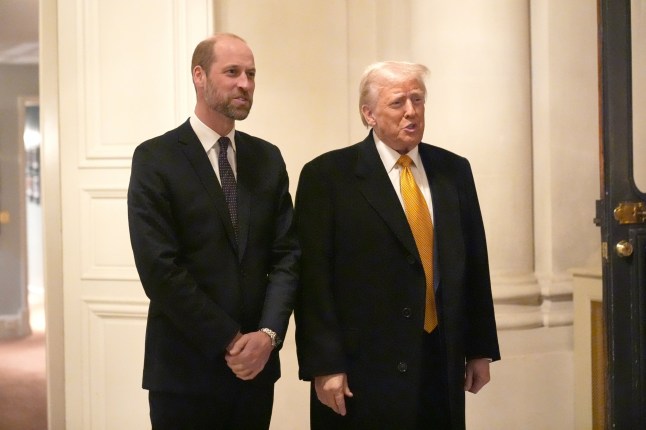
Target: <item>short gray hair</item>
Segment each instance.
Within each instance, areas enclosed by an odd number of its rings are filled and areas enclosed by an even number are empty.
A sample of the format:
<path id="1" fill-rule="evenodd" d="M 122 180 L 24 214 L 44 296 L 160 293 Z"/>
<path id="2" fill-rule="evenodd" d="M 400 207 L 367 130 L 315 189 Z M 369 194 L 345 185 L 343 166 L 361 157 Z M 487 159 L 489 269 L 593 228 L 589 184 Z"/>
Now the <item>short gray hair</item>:
<path id="1" fill-rule="evenodd" d="M 379 91 L 383 86 L 378 82 L 385 80 L 393 82 L 399 82 L 412 78 L 418 81 L 426 98 L 426 92 L 425 79 L 430 70 L 424 65 L 416 63 L 399 61 L 385 61 L 371 64 L 364 71 L 361 78 L 359 88 L 359 107 L 362 123 L 366 126 L 368 126 L 362 112 L 362 107 L 366 105 L 373 107 L 376 102 Z"/>

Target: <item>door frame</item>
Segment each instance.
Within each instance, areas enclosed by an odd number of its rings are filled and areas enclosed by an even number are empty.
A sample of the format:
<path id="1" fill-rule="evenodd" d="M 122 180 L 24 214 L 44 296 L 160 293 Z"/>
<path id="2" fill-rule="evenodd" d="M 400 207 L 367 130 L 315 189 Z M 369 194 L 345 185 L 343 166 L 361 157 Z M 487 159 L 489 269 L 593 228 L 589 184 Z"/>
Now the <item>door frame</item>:
<path id="1" fill-rule="evenodd" d="M 644 355 L 646 351 L 646 330 L 643 323 L 646 319 L 646 292 L 643 284 L 646 273 L 646 223 L 622 224 L 615 217 L 615 209 L 623 202 L 645 202 L 646 197 L 635 185 L 632 166 L 633 153 L 632 140 L 632 88 L 630 0 L 599 0 L 599 44 L 601 119 L 601 142 L 600 155 L 601 199 L 597 204 L 597 222 L 601 227 L 603 270 L 603 289 L 607 352 L 606 427 L 621 430 L 625 429 L 646 428 L 646 405 Z M 615 247 L 622 241 L 633 244 L 634 250 L 632 255 L 620 256 Z"/>
<path id="2" fill-rule="evenodd" d="M 58 15 L 58 0 L 39 0 L 39 71 L 40 113 L 42 141 L 41 148 L 41 187 L 43 218 L 43 242 L 46 336 L 47 388 L 48 428 L 52 430 L 64 430 L 66 426 L 65 407 L 65 360 L 64 313 L 64 286 L 62 244 L 62 205 L 59 131 Z"/>

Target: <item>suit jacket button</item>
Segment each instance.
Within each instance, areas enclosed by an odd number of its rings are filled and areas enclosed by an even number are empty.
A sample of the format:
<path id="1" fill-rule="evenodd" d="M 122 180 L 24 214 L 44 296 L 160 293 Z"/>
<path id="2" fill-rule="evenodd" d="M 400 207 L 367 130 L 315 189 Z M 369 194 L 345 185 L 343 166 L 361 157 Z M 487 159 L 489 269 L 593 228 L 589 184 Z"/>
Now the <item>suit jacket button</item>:
<path id="1" fill-rule="evenodd" d="M 398 371 L 401 373 L 405 373 L 407 370 L 407 363 L 405 362 L 399 362 L 397 366 Z"/>
<path id="2" fill-rule="evenodd" d="M 406 307 L 402 309 L 402 315 L 406 318 L 410 318 L 412 314 L 412 312 L 410 308 Z"/>
<path id="3" fill-rule="evenodd" d="M 407 260 L 408 263 L 412 265 L 416 263 L 416 260 L 414 256 L 412 255 L 408 255 Z"/>

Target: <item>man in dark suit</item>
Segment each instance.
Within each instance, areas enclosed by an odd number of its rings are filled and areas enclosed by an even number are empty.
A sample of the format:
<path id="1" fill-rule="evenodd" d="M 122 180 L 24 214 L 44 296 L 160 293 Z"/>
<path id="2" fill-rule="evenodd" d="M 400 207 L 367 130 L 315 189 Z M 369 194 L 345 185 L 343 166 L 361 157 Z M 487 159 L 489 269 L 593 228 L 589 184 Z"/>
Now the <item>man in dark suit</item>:
<path id="1" fill-rule="evenodd" d="M 256 71 L 252 52 L 243 39 L 231 34 L 218 34 L 198 44 L 193 55 L 192 74 L 197 100 L 194 114 L 180 127 L 140 144 L 134 152 L 128 198 L 128 208 L 131 242 L 140 279 L 150 301 L 146 334 L 143 387 L 149 391 L 150 414 L 153 429 L 268 429 L 272 409 L 274 384 L 280 375 L 278 349 L 285 334 L 294 303 L 297 286 L 296 266 L 299 252 L 292 226 L 293 210 L 285 164 L 277 147 L 256 137 L 235 130 L 235 121 L 245 119 L 252 105 Z"/>
<path id="2" fill-rule="evenodd" d="M 465 429 L 464 390 L 475 393 L 489 381 L 489 362 L 500 358 L 493 307 L 484 229 L 469 161 L 443 149 L 422 143 L 426 91 L 424 80 L 427 69 L 423 65 L 386 61 L 368 67 L 360 84 L 360 107 L 363 123 L 372 129 L 364 142 L 325 154 L 303 166 L 296 196 L 295 219 L 301 247 L 301 287 L 295 311 L 297 348 L 301 379 L 312 380 L 310 413 L 312 429 Z"/>

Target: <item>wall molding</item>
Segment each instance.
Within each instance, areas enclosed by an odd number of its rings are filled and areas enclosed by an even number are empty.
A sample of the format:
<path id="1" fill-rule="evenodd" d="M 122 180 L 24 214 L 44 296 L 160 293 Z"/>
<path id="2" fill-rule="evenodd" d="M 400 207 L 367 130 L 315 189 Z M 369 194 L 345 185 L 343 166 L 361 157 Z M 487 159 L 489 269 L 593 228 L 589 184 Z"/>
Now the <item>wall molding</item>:
<path id="1" fill-rule="evenodd" d="M 193 89 L 190 77 L 190 64 L 193 46 L 207 35 L 213 27 L 210 19 L 213 6 L 204 0 L 139 0 L 136 7 L 130 7 L 127 18 L 121 14 L 119 5 L 106 6 L 104 0 L 77 0 L 76 44 L 77 98 L 77 123 L 79 168 L 118 168 L 129 167 L 133 150 L 142 141 L 169 128 L 157 129 L 157 124 L 175 124 L 183 121 L 190 115 Z M 152 20 L 162 25 L 149 27 L 135 40 L 105 43 L 105 39 L 124 37 L 119 29 L 123 25 L 133 25 L 138 20 Z M 132 105 L 126 109 L 118 108 L 124 101 Z M 133 117 L 129 112 L 138 111 L 141 116 Z M 117 93 L 106 88 L 121 88 Z M 129 50 L 123 50 L 124 44 L 130 44 Z M 142 67 L 144 63 L 149 63 L 149 67 Z M 118 0 L 125 5 L 128 1 Z M 158 50 L 160 44 L 165 48 Z M 139 68 L 132 67 L 139 63 Z"/>
<path id="2" fill-rule="evenodd" d="M 148 301 L 139 299 L 84 297 L 83 302 L 84 312 L 82 322 L 82 358 L 81 367 L 83 383 L 83 394 L 84 428 L 144 428 L 149 424 L 146 392 L 142 389 L 140 384 L 143 359 L 144 338 L 148 308 Z"/>
<path id="3" fill-rule="evenodd" d="M 492 276 L 492 291 L 495 307 L 498 330 L 521 330 L 542 327 L 568 326 L 573 324 L 573 314 L 572 293 L 573 283 L 572 276 L 568 273 L 563 273 L 548 277 L 530 274 L 507 276 L 496 275 Z"/>
<path id="4" fill-rule="evenodd" d="M 120 231 L 128 231 L 127 210 L 127 188 L 82 188 L 81 193 L 81 227 L 82 231 L 81 256 L 81 280 L 138 281 L 139 279 L 129 243 L 119 243 L 119 240 L 127 242 L 128 236 L 121 234 L 106 234 L 105 230 L 111 226 Z M 120 261 L 101 261 L 101 252 L 105 249 L 110 249 L 120 254 Z M 113 208 L 114 216 L 110 216 L 104 212 L 107 206 L 117 205 Z M 115 240 L 111 243 L 104 243 L 109 240 Z M 108 218 L 101 219 L 102 215 Z M 99 206 L 103 205 L 103 211 Z"/>

